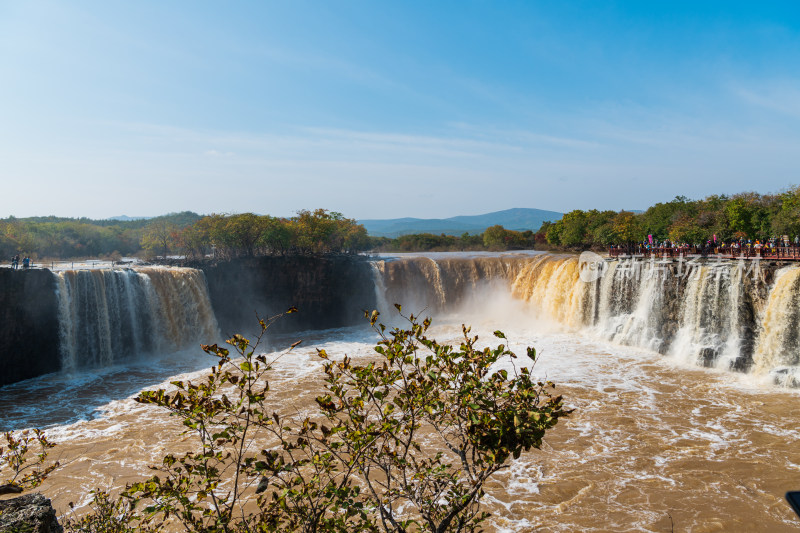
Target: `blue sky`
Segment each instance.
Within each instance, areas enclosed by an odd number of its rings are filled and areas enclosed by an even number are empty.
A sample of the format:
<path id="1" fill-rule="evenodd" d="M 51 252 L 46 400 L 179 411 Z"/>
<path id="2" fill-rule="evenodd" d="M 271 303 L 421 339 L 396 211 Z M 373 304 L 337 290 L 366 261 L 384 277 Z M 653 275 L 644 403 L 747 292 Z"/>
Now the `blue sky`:
<path id="1" fill-rule="evenodd" d="M 507 2 L 503 1 L 180 2 L 0 2 L 0 217 L 42 215 L 105 217 L 123 214 L 146 216 L 184 210 L 231 213 L 248 211 L 286 216 L 304 208 L 325 207 L 355 218 L 444 217 L 526 206 L 567 212 L 572 209 L 640 209 L 678 195 L 693 197 L 745 191 L 777 192 L 800 182 L 800 4 L 793 2 Z"/>

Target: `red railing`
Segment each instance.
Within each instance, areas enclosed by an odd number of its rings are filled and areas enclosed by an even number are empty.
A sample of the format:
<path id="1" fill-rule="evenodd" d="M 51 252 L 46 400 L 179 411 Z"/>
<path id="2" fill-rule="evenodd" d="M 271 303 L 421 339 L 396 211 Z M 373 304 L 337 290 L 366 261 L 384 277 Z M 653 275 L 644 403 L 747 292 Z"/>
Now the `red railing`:
<path id="1" fill-rule="evenodd" d="M 737 248 L 732 246 L 702 247 L 672 247 L 668 248 L 660 247 L 650 248 L 639 245 L 612 247 L 609 252 L 609 257 L 631 256 L 665 258 L 708 256 L 732 259 L 747 258 L 756 258 L 777 260 L 800 261 L 800 246 L 793 246 L 763 247 L 759 248 L 746 246 Z"/>

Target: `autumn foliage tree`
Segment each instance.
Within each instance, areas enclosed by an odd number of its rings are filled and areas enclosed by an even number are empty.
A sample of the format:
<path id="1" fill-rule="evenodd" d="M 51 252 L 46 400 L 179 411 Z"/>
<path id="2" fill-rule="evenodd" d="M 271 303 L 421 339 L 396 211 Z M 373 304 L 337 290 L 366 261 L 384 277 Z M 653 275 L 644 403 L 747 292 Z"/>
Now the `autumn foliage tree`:
<path id="1" fill-rule="evenodd" d="M 640 221 L 633 212 L 622 211 L 615 216 L 613 220 L 613 228 L 614 242 L 619 243 L 630 243 L 638 241 L 643 238 Z"/>
<path id="2" fill-rule="evenodd" d="M 147 226 L 141 240 L 142 246 L 148 253 L 149 255 L 166 257 L 169 252 L 173 250 L 178 239 L 178 227 L 175 225 L 163 219 L 157 219 Z"/>
<path id="3" fill-rule="evenodd" d="M 339 213 L 321 209 L 311 211 L 302 210 L 295 217 L 282 218 L 250 213 L 230 214 L 213 214 L 202 217 L 190 212 L 178 213 L 146 220 L 113 220 L 59 219 L 55 217 L 41 217 L 29 219 L 8 218 L 0 221 L 0 254 L 10 257 L 18 253 L 39 257 L 59 258 L 134 255 L 142 252 L 152 257 L 180 254 L 197 260 L 212 255 L 225 259 L 250 256 L 293 253 L 304 254 L 339 253 L 355 253 L 369 248 L 372 244 L 363 226 Z"/>
<path id="4" fill-rule="evenodd" d="M 357 224 L 355 220 L 345 218 L 341 213 L 328 211 L 324 209 L 317 209 L 313 211 L 301 210 L 292 221 L 295 235 L 293 242 L 296 250 L 307 253 L 320 253 L 336 251 L 357 251 L 366 247 L 369 243 L 366 231 L 362 225 Z"/>
<path id="5" fill-rule="evenodd" d="M 227 259 L 235 257 L 293 253 L 308 254 L 339 253 L 353 253 L 366 249 L 370 243 L 365 228 L 354 220 L 345 218 L 341 213 L 318 209 L 313 211 L 301 210 L 296 217 L 286 219 L 248 213 L 229 215 L 212 214 L 183 229 L 179 238 L 187 255 L 196 258 L 202 258 L 213 250 L 215 256 Z"/>

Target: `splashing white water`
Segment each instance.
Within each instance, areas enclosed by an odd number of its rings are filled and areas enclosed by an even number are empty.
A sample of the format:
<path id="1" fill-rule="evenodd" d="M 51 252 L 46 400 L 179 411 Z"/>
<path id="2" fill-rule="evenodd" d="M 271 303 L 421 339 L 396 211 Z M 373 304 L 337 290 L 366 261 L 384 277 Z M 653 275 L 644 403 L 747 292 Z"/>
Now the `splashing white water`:
<path id="1" fill-rule="evenodd" d="M 639 264 L 637 269 L 617 261 L 610 261 L 599 280 L 581 281 L 578 261 L 575 257 L 542 255 L 522 258 L 509 269 L 500 267 L 502 258 L 446 258 L 440 254 L 422 265 L 407 259 L 389 262 L 380 272 L 381 294 L 391 294 L 401 303 L 406 296 L 419 308 L 428 308 L 437 313 L 462 312 L 470 301 L 480 309 L 479 285 L 493 282 L 497 290 L 508 290 L 512 296 L 526 303 L 531 319 L 549 319 L 576 331 L 583 331 L 620 344 L 640 347 L 666 354 L 685 364 L 716 367 L 725 370 L 748 370 L 762 375 L 777 371 L 792 382 L 800 360 L 800 336 L 797 323 L 800 316 L 800 268 L 793 266 L 783 270 L 770 290 L 766 312 L 761 312 L 760 304 L 767 289 L 760 278 L 746 279 L 741 263 L 700 262 L 686 273 L 673 266 L 650 263 Z M 759 347 L 753 356 L 754 343 Z"/>
<path id="2" fill-rule="evenodd" d="M 88 366 L 106 366 L 130 356 L 148 353 L 165 353 L 177 350 L 201 339 L 208 340 L 218 336 L 216 323 L 202 272 L 193 269 L 163 268 L 151 267 L 138 269 L 62 271 L 56 274 L 58 291 L 60 342 L 62 358 L 62 369 L 69 371 Z"/>

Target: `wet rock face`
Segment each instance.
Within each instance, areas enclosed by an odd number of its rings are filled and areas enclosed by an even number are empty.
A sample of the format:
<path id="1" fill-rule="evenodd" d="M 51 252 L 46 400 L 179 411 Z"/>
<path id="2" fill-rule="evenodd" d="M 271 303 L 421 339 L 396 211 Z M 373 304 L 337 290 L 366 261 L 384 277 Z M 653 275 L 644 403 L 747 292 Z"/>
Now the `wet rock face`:
<path id="1" fill-rule="evenodd" d="M 299 311 L 278 321 L 272 331 L 296 331 L 310 329 L 323 329 L 365 324 L 362 310 L 375 308 L 375 294 L 371 268 L 366 258 L 343 256 L 270 256 L 266 257 L 243 258 L 211 265 L 191 265 L 204 271 L 213 308 L 222 333 L 226 335 L 240 332 L 246 335 L 257 329 L 256 314 L 264 319 L 283 312 L 295 305 Z"/>
<path id="2" fill-rule="evenodd" d="M 38 493 L 34 493 L 7 500 L 0 500 L 0 533 L 62 533 L 63 529 L 58 523 L 55 512 L 49 499 Z"/>
<path id="3" fill-rule="evenodd" d="M 0 267 L 0 386 L 60 370 L 58 308 L 55 291 L 56 287 L 54 274 L 47 270 L 14 270 Z"/>
<path id="4" fill-rule="evenodd" d="M 315 257 L 307 256 L 246 258 L 223 263 L 193 265 L 204 271 L 212 305 L 223 334 L 228 335 L 235 333 L 251 334 L 258 329 L 256 317 L 267 318 L 283 312 L 295 305 L 299 311 L 274 324 L 273 332 L 331 328 L 362 324 L 366 324 L 362 311 L 376 308 L 371 266 L 364 257 L 336 256 Z M 62 370 L 57 292 L 57 277 L 47 270 L 13 270 L 0 267 L 0 386 Z"/>

